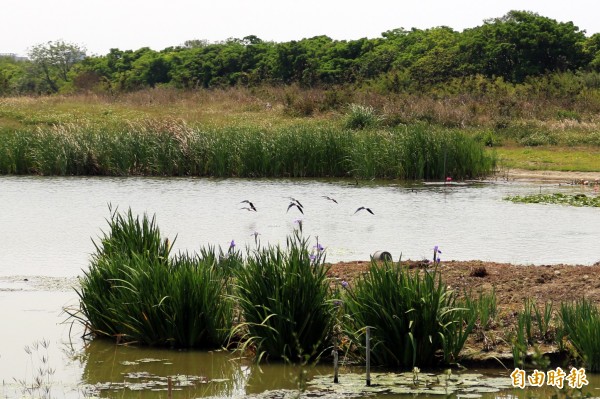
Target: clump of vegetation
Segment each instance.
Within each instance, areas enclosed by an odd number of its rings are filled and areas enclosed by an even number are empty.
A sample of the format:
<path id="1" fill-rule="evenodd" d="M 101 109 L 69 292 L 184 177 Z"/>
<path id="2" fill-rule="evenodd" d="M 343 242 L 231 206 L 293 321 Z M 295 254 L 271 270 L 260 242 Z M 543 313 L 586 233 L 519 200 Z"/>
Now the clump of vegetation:
<path id="1" fill-rule="evenodd" d="M 514 196 L 509 196 L 503 199 L 517 203 L 534 203 L 567 205 L 580 207 L 584 206 L 591 207 L 600 207 L 600 196 L 590 196 L 583 194 L 572 194 L 555 193 L 551 194 L 535 194 L 523 196 L 518 195 Z"/>
<path id="2" fill-rule="evenodd" d="M 345 126 L 350 129 L 358 130 L 363 129 L 377 127 L 382 120 L 382 116 L 378 115 L 374 108 L 370 106 L 366 106 L 358 104 L 350 104 L 348 112 L 346 116 Z"/>
<path id="3" fill-rule="evenodd" d="M 493 173 L 496 157 L 485 152 L 482 146 L 462 133 L 418 125 L 407 128 L 390 129 L 382 131 L 357 132 L 328 125 L 302 124 L 266 130 L 250 126 L 222 128 L 192 127 L 180 121 L 145 120 L 126 124 L 104 124 L 59 125 L 24 131 L 0 131 L 0 173 L 55 175 L 127 175 L 253 177 L 338 177 L 424 179 L 443 179 L 446 172 L 456 178 L 478 177 Z"/>
<path id="4" fill-rule="evenodd" d="M 430 366 L 439 363 L 451 363 L 456 361 L 461 350 L 476 321 L 476 312 L 459 305 L 454 292 L 446 288 L 437 269 L 422 274 L 418 271 L 413 274 L 400 264 L 387 263 L 380 265 L 372 261 L 369 272 L 358 279 L 351 288 L 346 285 L 344 300 L 346 307 L 348 322 L 348 333 L 358 346 L 362 346 L 363 337 L 356 331 L 363 331 L 366 326 L 372 327 L 372 357 L 378 364 L 396 367 Z"/>
<path id="5" fill-rule="evenodd" d="M 126 215 L 114 211 L 109 222 L 110 228 L 98 244 L 89 269 L 81 279 L 81 288 L 77 290 L 80 301 L 80 311 L 72 315 L 82 321 L 91 332 L 100 337 L 111 337 L 118 342 L 135 342 L 150 345 L 182 347 L 214 348 L 225 344 L 233 322 L 233 305 L 229 297 L 231 291 L 227 281 L 231 274 L 232 265 L 241 261 L 238 254 L 230 252 L 221 265 L 222 254 L 217 254 L 214 248 L 203 251 L 203 256 L 183 254 L 170 257 L 171 244 L 167 240 L 163 240 L 154 219 L 134 217 L 130 210 Z"/>
<path id="6" fill-rule="evenodd" d="M 600 312 L 593 302 L 584 298 L 574 303 L 561 303 L 559 316 L 561 333 L 558 335 L 566 337 L 572 348 L 576 357 L 583 361 L 586 369 L 595 372 L 600 371 Z"/>
<path id="7" fill-rule="evenodd" d="M 553 322 L 553 302 L 546 302 L 543 306 L 539 305 L 533 300 L 526 298 L 524 301 L 523 312 L 516 312 L 517 325 L 511 340 L 514 367 L 521 367 L 544 368 L 549 365 L 550 361 L 540 349 L 540 344 L 550 344 L 555 340 L 556 334 Z M 533 349 L 533 354 L 529 354 L 531 346 Z"/>
<path id="8" fill-rule="evenodd" d="M 309 251 L 307 242 L 297 230 L 294 235 L 287 238 L 287 248 L 274 247 L 260 248 L 248 257 L 246 265 L 237 272 L 237 291 L 234 298 L 242 310 L 244 321 L 234 330 L 234 335 L 243 335 L 244 348 L 253 348 L 258 359 L 267 358 L 275 360 L 300 361 L 318 358 L 330 344 L 334 321 L 334 307 L 330 294 L 329 282 L 326 275 L 328 268 L 324 263 L 322 248 L 319 244 L 313 254 Z"/>

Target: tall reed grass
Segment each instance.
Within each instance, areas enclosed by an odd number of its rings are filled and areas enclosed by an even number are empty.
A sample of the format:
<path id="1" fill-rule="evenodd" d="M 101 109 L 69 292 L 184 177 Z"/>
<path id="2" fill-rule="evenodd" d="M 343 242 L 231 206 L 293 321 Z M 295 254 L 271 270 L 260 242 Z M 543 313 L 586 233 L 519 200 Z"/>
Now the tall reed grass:
<path id="1" fill-rule="evenodd" d="M 162 240 L 155 219 L 134 217 L 130 210 L 126 215 L 115 212 L 111 212 L 110 228 L 98 245 L 90 266 L 81 279 L 81 287 L 77 292 L 80 299 L 80 312 L 72 314 L 81 321 L 97 336 L 112 337 L 121 342 L 135 342 L 150 345 L 182 347 L 214 348 L 225 344 L 233 323 L 234 313 L 233 305 L 230 299 L 229 270 L 218 265 L 219 256 L 213 249 L 205 251 L 205 256 L 182 254 L 171 257 L 169 240 Z M 241 261 L 237 254 L 230 254 L 230 262 Z"/>
<path id="2" fill-rule="evenodd" d="M 81 175 L 133 175 L 251 177 L 335 177 L 425 179 L 442 179 L 449 175 L 456 179 L 485 176 L 493 172 L 496 158 L 486 151 L 480 143 L 457 131 L 422 125 L 404 127 L 355 131 L 327 123 L 305 124 L 268 129 L 249 126 L 239 126 L 219 128 L 191 127 L 180 121 L 160 121 L 149 120 L 123 125 L 79 124 L 64 124 L 32 129 L 0 130 L 0 174 Z"/>
<path id="3" fill-rule="evenodd" d="M 361 345 L 362 335 L 354 333 L 368 326 L 372 327 L 372 358 L 379 364 L 396 367 L 432 366 L 437 363 L 451 363 L 456 361 L 463 346 L 475 323 L 477 315 L 476 310 L 458 306 L 455 293 L 446 288 L 437 269 L 423 273 L 417 272 L 412 273 L 400 264 L 389 264 L 379 265 L 373 260 L 369 272 L 357 280 L 354 287 L 346 287 L 345 301 L 348 318 L 347 326 L 350 335 L 357 345 Z"/>
<path id="4" fill-rule="evenodd" d="M 308 248 L 308 243 L 297 230 L 294 235 L 288 237 L 286 250 L 276 247 L 260 248 L 248 257 L 245 267 L 240 269 L 237 275 L 237 291 L 235 298 L 242 311 L 244 322 L 236 327 L 233 335 L 242 335 L 243 347 L 253 349 L 258 359 L 266 358 L 296 362 L 318 359 L 330 343 L 334 322 L 334 305 L 330 297 L 330 290 L 323 253 L 318 249 L 316 254 L 311 255 Z"/>

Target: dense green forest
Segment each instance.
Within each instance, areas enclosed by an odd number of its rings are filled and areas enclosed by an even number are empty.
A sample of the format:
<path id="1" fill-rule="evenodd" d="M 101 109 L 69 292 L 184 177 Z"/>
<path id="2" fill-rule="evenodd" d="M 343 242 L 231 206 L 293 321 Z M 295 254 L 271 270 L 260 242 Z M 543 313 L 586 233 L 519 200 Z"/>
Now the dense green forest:
<path id="1" fill-rule="evenodd" d="M 512 11 L 504 16 L 484 21 L 482 25 L 459 32 L 444 26 L 427 29 L 396 29 L 384 32 L 379 38 L 351 40 L 333 40 L 325 35 L 282 43 L 266 42 L 255 36 L 215 43 L 193 39 L 182 45 L 157 51 L 147 48 L 132 50 L 113 49 L 106 55 L 87 56 L 85 50 L 79 46 L 61 41 L 40 44 L 32 48 L 27 61 L 18 61 L 8 57 L 0 57 L 0 95 L 11 95 L 85 92 L 112 93 L 125 92 L 164 85 L 183 89 L 292 84 L 310 88 L 328 88 L 342 85 L 388 92 L 402 92 L 413 93 L 453 85 L 463 91 L 465 79 L 469 80 L 518 84 L 535 82 L 553 75 L 567 73 L 577 77 L 576 85 L 597 89 L 600 85 L 600 33 L 588 36 L 571 22 L 561 22 L 527 11 Z"/>

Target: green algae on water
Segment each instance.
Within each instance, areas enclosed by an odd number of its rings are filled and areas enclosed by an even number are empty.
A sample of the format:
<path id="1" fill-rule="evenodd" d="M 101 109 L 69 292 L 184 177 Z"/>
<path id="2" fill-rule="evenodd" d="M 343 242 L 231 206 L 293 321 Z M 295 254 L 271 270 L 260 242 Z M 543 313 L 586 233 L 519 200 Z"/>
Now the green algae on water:
<path id="1" fill-rule="evenodd" d="M 537 194 L 522 196 L 519 195 L 506 197 L 503 199 L 517 203 L 526 203 L 557 204 L 581 207 L 585 206 L 590 207 L 600 207 L 600 196 L 590 196 L 583 194 L 570 194 L 555 193 L 551 194 Z"/>

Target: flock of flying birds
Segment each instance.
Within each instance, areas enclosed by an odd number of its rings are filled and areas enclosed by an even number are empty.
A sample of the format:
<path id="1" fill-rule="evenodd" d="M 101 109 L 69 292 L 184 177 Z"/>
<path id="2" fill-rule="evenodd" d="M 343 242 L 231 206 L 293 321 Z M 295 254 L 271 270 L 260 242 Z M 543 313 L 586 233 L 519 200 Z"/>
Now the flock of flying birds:
<path id="1" fill-rule="evenodd" d="M 300 213 L 304 214 L 304 206 L 296 199 L 292 197 L 288 197 L 291 201 L 288 206 L 286 213 L 292 208 L 296 208 Z M 257 208 L 255 206 L 250 200 L 244 200 L 239 203 L 245 203 L 249 206 L 245 206 L 239 209 L 244 209 L 253 212 L 257 212 Z M 374 216 L 374 212 L 370 208 L 362 206 L 357 209 L 354 213 L 355 214 L 360 211 L 365 210 Z M 326 199 L 326 200 L 334 202 L 336 204 L 338 204 L 337 200 L 331 197 L 327 196 L 323 196 L 321 197 Z"/>

